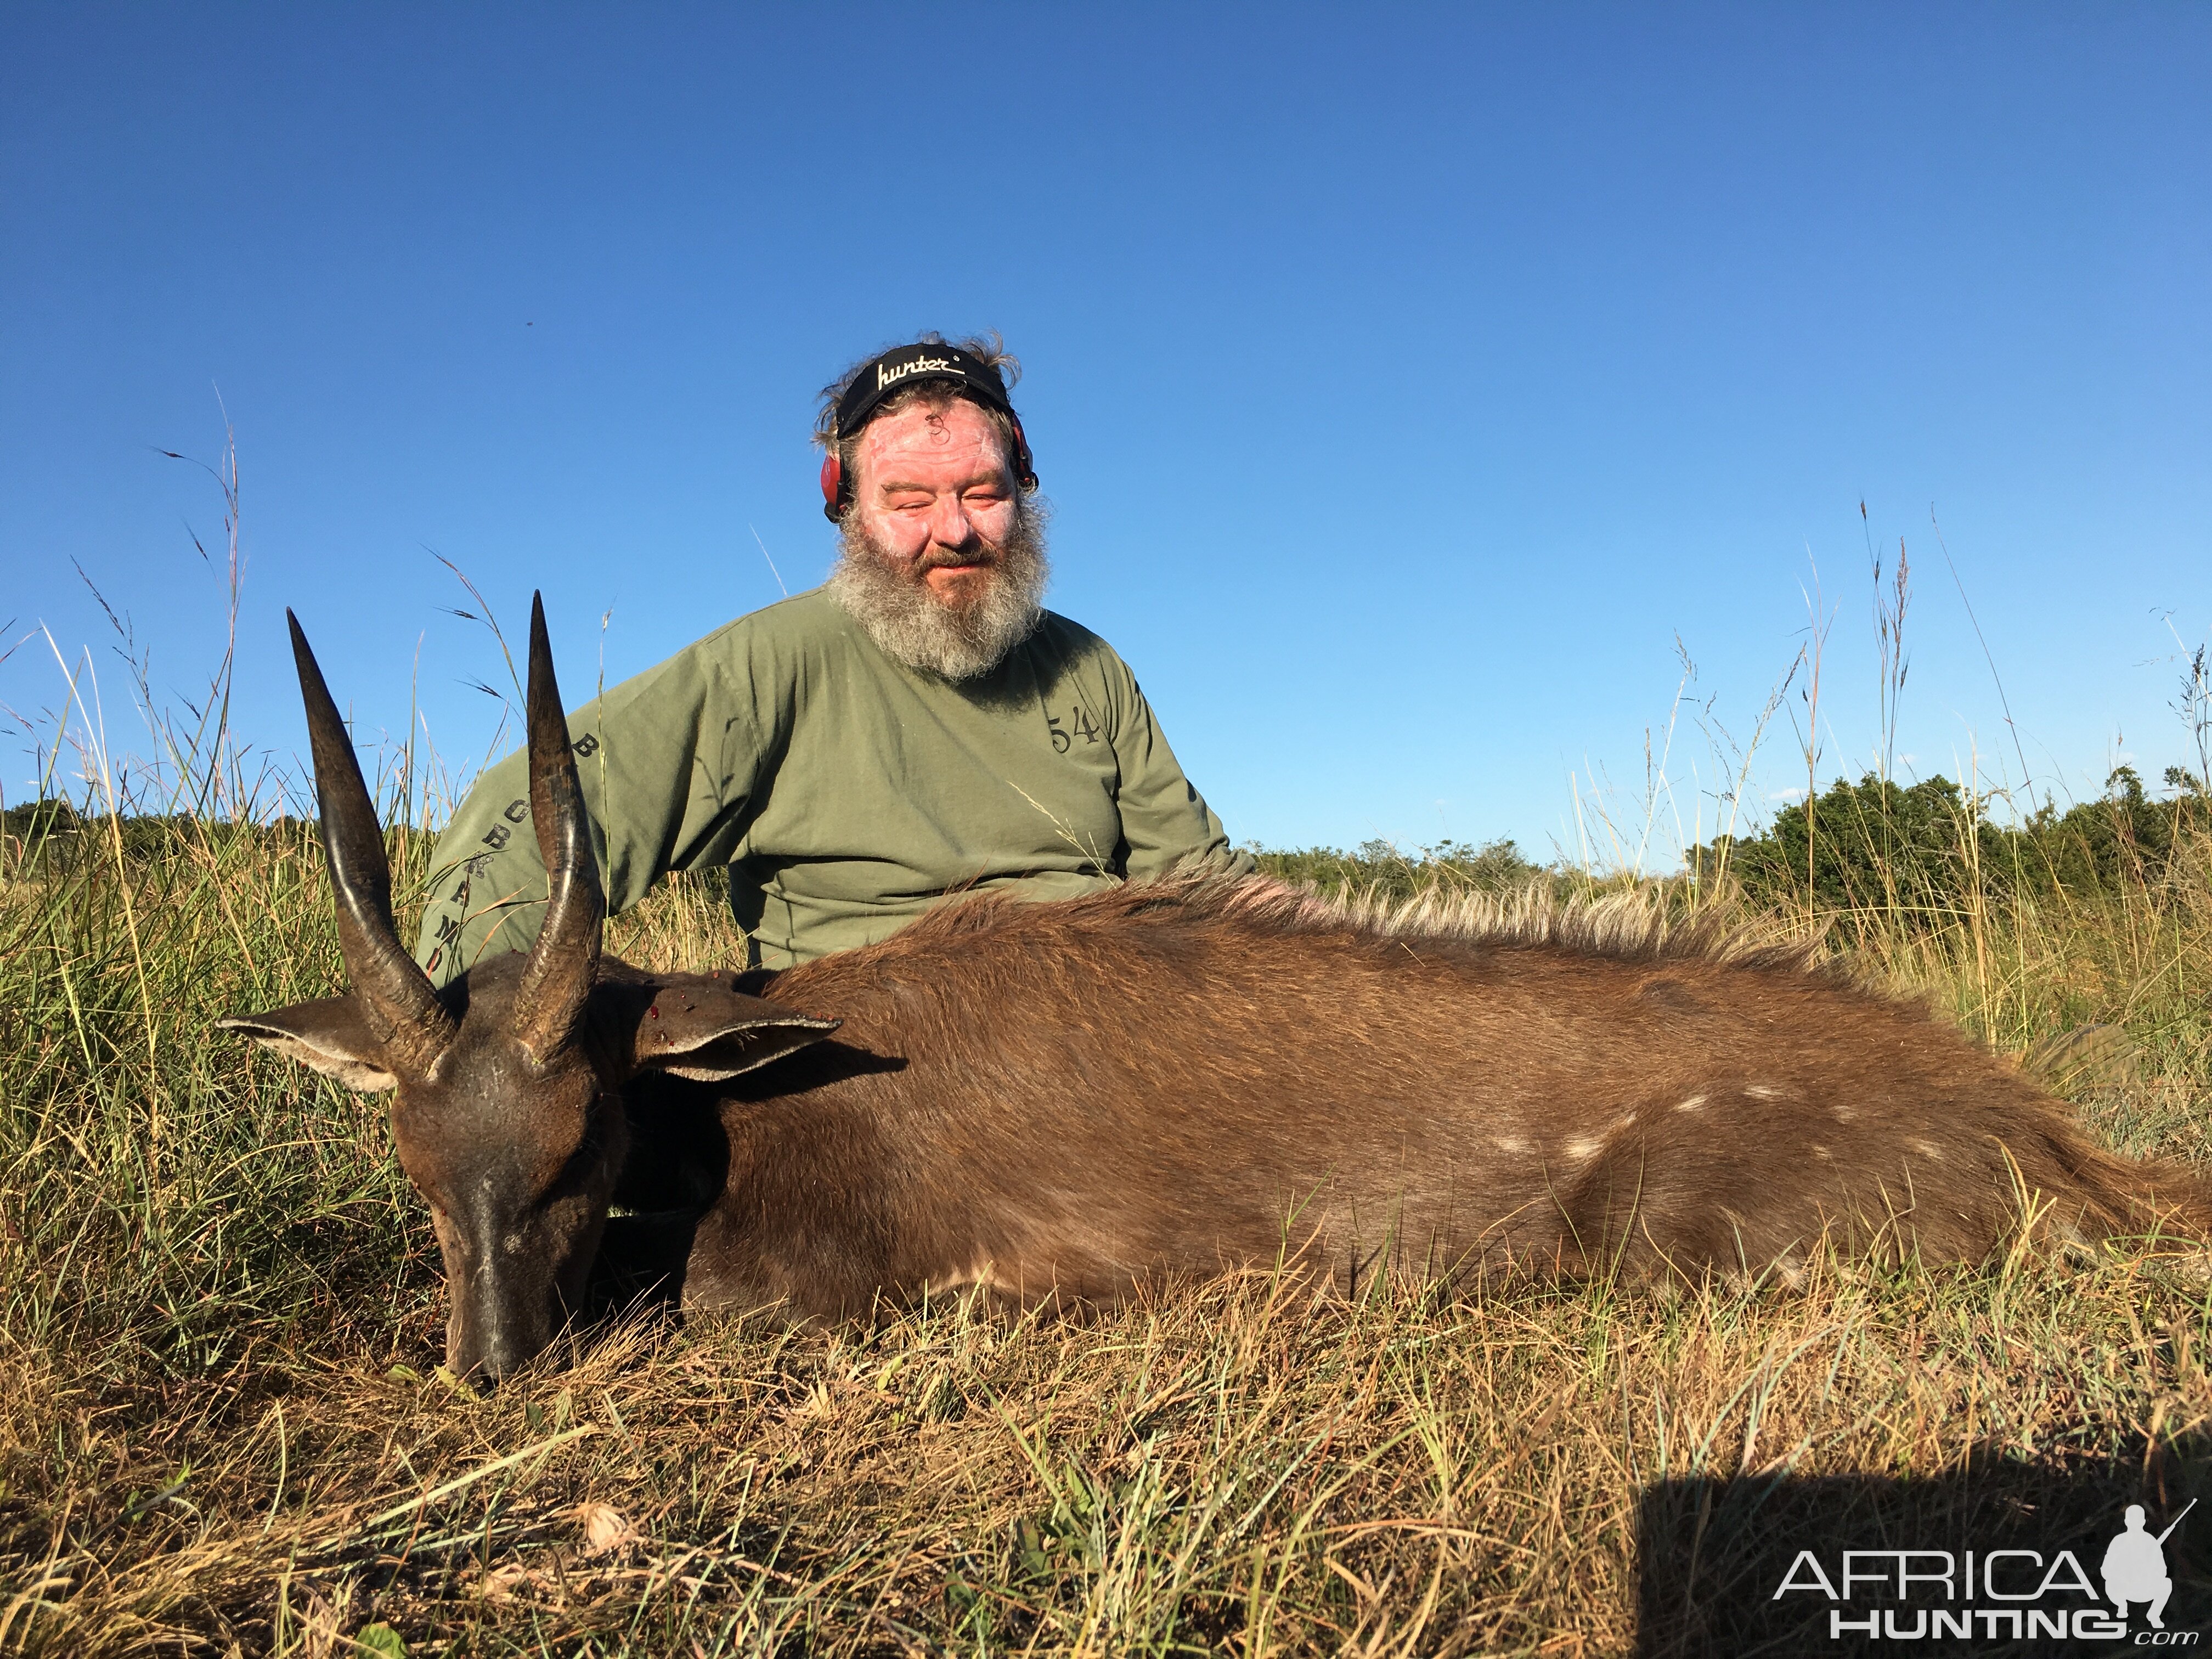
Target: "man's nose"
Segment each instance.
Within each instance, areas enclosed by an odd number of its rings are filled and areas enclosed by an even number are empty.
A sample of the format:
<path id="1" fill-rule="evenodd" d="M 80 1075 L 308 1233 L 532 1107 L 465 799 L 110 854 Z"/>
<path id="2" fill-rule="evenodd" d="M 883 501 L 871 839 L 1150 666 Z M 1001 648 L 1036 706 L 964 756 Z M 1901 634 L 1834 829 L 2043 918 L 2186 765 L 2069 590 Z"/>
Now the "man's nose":
<path id="1" fill-rule="evenodd" d="M 957 549 L 969 546 L 976 538 L 973 520 L 961 501 L 956 496 L 939 501 L 929 521 L 931 540 L 941 547 Z"/>

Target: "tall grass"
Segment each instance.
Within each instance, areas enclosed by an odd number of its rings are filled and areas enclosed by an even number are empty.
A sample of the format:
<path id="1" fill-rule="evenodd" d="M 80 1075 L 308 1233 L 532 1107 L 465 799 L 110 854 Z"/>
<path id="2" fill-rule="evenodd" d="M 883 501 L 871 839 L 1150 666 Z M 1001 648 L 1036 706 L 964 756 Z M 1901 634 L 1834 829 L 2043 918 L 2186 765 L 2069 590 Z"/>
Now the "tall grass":
<path id="1" fill-rule="evenodd" d="M 1460 1302 L 1383 1285 L 1355 1306 L 1306 1302 L 1264 1273 L 1175 1287 L 1109 1317 L 1008 1322 L 953 1301 L 844 1328 L 787 1332 L 765 1319 L 618 1323 L 569 1358 L 486 1396 L 441 1381 L 442 1306 L 436 1252 L 374 1105 L 210 1029 L 215 1018 L 332 992 L 343 982 L 319 844 L 280 778 L 240 765 L 216 719 L 187 733 L 155 725 L 156 766 L 135 775 L 88 747 L 78 815 L 11 814 L 0 873 L 0 1649 L 35 1654 L 1439 1653 L 1737 1654 L 1827 1646 L 1826 1607 L 1771 1596 L 1798 1547 L 2100 1547 L 2129 1500 L 2173 1510 L 2205 1483 L 2207 1291 L 2183 1263 L 2117 1256 L 1944 1273 L 1833 1261 L 1789 1297 L 1525 1291 Z M 1787 903 L 1753 908 L 1729 883 L 1645 882 L 1649 902 L 1794 936 L 1826 930 L 1872 971 L 1939 1001 L 2002 1050 L 2033 1054 L 2106 1139 L 2135 1151 L 2211 1157 L 2205 990 L 2212 981 L 2212 848 L 2189 840 L 2157 876 L 2056 898 L 1978 879 L 1939 926 Z M 742 945 L 706 884 L 674 882 L 614 927 L 623 955 L 667 965 L 735 961 Z M 1303 871 L 1346 885 L 1480 884 L 1506 867 L 1492 848 Z M 2168 1547 L 2181 1583 L 2168 1623 L 2212 1620 L 2186 1528 Z M 398 829 L 390 841 L 409 925 L 426 860 L 422 837 Z M 395 818 L 420 812 L 414 757 L 398 757 L 382 787 Z"/>

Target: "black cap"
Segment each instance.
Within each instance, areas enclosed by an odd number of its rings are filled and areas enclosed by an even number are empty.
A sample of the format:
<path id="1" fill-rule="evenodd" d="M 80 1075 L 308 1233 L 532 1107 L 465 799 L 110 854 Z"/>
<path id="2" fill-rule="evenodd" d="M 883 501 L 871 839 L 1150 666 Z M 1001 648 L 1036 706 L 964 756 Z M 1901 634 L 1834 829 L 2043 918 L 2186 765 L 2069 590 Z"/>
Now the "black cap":
<path id="1" fill-rule="evenodd" d="M 842 440 L 857 434 L 876 407 L 897 391 L 921 380 L 950 380 L 972 393 L 979 401 L 1005 415 L 1013 425 L 1017 480 L 1025 488 L 1034 488 L 1036 483 L 1030 448 L 999 370 L 957 347 L 923 341 L 881 354 L 855 373 L 836 405 L 837 436 Z"/>
<path id="2" fill-rule="evenodd" d="M 879 356 L 854 373 L 836 407 L 837 430 L 841 439 L 856 433 L 878 404 L 904 386 L 924 379 L 939 379 L 955 382 L 972 392 L 979 400 L 1012 418 L 1013 411 L 1004 381 L 997 368 L 950 344 L 924 342 L 897 348 Z"/>

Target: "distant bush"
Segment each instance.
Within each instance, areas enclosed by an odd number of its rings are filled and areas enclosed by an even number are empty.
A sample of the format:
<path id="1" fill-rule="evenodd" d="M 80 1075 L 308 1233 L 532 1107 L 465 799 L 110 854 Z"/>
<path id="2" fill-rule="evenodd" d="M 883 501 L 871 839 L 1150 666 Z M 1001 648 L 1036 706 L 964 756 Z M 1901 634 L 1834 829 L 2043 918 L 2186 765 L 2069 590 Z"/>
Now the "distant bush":
<path id="1" fill-rule="evenodd" d="M 1720 838 L 1690 849 L 1685 871 L 1696 888 L 1725 875 L 1755 907 L 1804 912 L 1822 913 L 1885 911 L 1909 925 L 1936 925 L 1977 903 L 2004 900 L 2106 896 L 2157 885 L 2185 842 L 2212 835 L 2212 800 L 2197 777 L 2177 767 L 2164 773 L 2172 797 L 2153 801 L 2136 769 L 2124 765 L 2110 774 L 2106 796 L 2063 811 L 2047 802 L 2015 827 L 1993 823 L 1959 784 L 1941 775 L 1905 786 L 1867 773 L 1856 783 L 1840 778 L 1811 804 L 1786 806 L 1759 836 Z M 258 823 L 175 814 L 82 814 L 66 799 L 46 799 L 0 811 L 0 875 L 66 875 L 117 858 L 140 867 L 192 852 L 217 853 L 239 846 L 320 846 L 314 822 L 285 815 Z M 1334 896 L 1361 895 L 1400 901 L 1432 891 L 1509 892 L 1540 881 L 1581 889 L 1589 880 L 1528 859 L 1510 837 L 1479 843 L 1447 839 L 1406 853 L 1380 839 L 1352 849 L 1248 848 L 1262 872 Z M 386 833 L 396 860 L 417 865 L 431 854 L 433 833 L 395 826 Z M 715 900 L 726 895 L 727 872 L 716 868 L 678 880 Z"/>
<path id="2" fill-rule="evenodd" d="M 125 814 L 113 821 L 105 815 L 82 815 L 65 799 L 46 799 L 9 809 L 0 816 L 0 834 L 9 864 L 70 868 L 83 856 L 110 860 L 118 837 L 126 859 L 135 861 L 168 855 L 210 835 L 230 836 L 300 832 L 289 820 L 280 825 L 263 826 L 196 818 L 188 814 Z"/>
<path id="3" fill-rule="evenodd" d="M 1370 840 L 1352 853 L 1325 848 L 1277 851 L 1249 847 L 1261 872 L 1337 897 L 1361 892 L 1401 900 L 1435 890 L 1498 891 L 1517 889 L 1549 874 L 1547 868 L 1526 859 L 1512 839 L 1499 839 L 1480 845 L 1447 839 L 1406 854 L 1384 841 Z"/>
<path id="4" fill-rule="evenodd" d="M 0 871 L 62 873 L 82 868 L 84 861 L 112 862 L 118 837 L 126 862 L 141 866 L 207 845 L 319 845 L 319 831 L 313 821 L 283 816 L 258 823 L 175 815 L 126 813 L 118 819 L 81 813 L 66 799 L 48 799 L 10 808 L 0 815 Z M 1336 896 L 1357 892 L 1402 899 L 1438 887 L 1504 891 L 1546 875 L 1546 868 L 1526 859 L 1510 838 L 1480 844 L 1446 839 L 1409 854 L 1375 839 L 1350 853 L 1324 847 L 1290 851 L 1249 848 L 1264 872 Z M 720 867 L 671 876 L 672 883 L 716 901 L 726 897 L 729 872 Z M 436 836 L 431 832 L 392 826 L 386 831 L 388 842 L 409 842 L 408 855 L 418 863 L 428 854 Z"/>
<path id="5" fill-rule="evenodd" d="M 2060 811 L 2048 801 L 2017 827 L 1993 823 L 1956 782 L 1940 775 L 1905 787 L 1868 773 L 1856 784 L 1840 779 L 1811 803 L 1790 805 L 1756 838 L 1721 838 L 1692 850 L 1690 872 L 1702 881 L 1727 872 L 1761 906 L 1803 908 L 1809 896 L 1815 911 L 1878 909 L 1934 916 L 1956 913 L 1978 898 L 2087 897 L 2156 884 L 2184 842 L 2212 830 L 2212 803 L 2198 780 L 2180 768 L 2168 768 L 2164 781 L 2177 792 L 2170 800 L 2153 802 L 2136 769 L 2124 765 L 2110 774 L 2106 797 Z"/>
<path id="6" fill-rule="evenodd" d="M 286 815 L 261 819 L 198 816 L 188 811 L 168 813 L 82 813 L 66 799 L 49 797 L 0 811 L 0 875 L 59 877 L 80 872 L 89 864 L 112 864 L 119 844 L 124 862 L 134 867 L 149 866 L 193 851 L 217 854 L 247 846 L 270 848 L 320 847 L 320 830 L 316 821 Z M 394 825 L 386 830 L 387 844 L 395 856 L 417 857 L 428 852 L 433 838 L 422 831 Z"/>

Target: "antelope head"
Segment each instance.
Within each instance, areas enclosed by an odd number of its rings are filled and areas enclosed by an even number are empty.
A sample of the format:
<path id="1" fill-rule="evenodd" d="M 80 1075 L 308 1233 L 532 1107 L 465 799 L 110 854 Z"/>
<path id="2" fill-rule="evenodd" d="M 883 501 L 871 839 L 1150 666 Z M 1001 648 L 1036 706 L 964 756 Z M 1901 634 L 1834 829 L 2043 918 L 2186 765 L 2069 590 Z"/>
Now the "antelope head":
<path id="1" fill-rule="evenodd" d="M 600 957 L 605 902 L 540 603 L 533 599 L 527 696 L 531 810 L 550 884 L 543 928 L 530 951 L 489 957 L 437 991 L 398 941 L 382 833 L 349 738 L 299 624 L 287 611 L 309 727 L 322 829 L 349 989 L 345 995 L 220 1022 L 364 1093 L 394 1092 L 391 1122 L 402 1168 L 430 1208 L 451 1295 L 446 1364 L 457 1374 L 496 1380 L 544 1349 L 582 1307 L 585 1283 L 631 1138 L 623 1086 L 648 1067 L 709 1081 L 731 1077 L 825 1036 L 836 1022 L 806 1018 L 699 975 L 649 976 Z"/>

